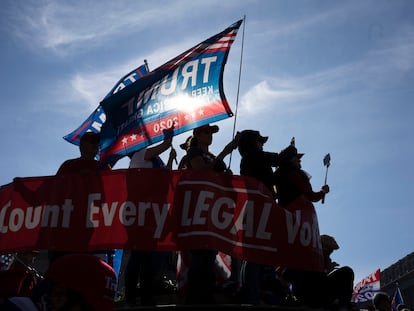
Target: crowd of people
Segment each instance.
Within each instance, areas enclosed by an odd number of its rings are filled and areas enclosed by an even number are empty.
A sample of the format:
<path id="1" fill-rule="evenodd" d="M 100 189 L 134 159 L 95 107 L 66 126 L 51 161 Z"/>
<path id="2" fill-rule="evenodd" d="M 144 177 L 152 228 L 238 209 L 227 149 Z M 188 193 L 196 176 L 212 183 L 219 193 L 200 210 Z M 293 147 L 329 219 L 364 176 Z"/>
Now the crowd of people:
<path id="1" fill-rule="evenodd" d="M 351 304 L 354 276 L 352 268 L 346 266 L 341 267 L 330 258 L 331 254 L 340 247 L 332 236 L 321 234 L 321 240 L 326 271 L 320 272 L 299 270 L 288 267 L 266 265 L 231 257 L 231 275 L 227 284 L 232 302 L 253 305 L 267 304 L 272 305 L 301 305 L 313 308 L 339 309 L 344 308 L 348 311 L 356 307 Z M 219 131 L 219 126 L 207 124 L 194 129 L 191 135 L 180 146 L 186 153 L 179 162 L 177 170 L 206 170 L 226 174 L 234 174 L 223 160 L 237 148 L 241 157 L 239 175 L 256 178 L 271 192 L 276 203 L 285 208 L 289 208 L 290 203 L 299 197 L 304 196 L 312 202 L 318 202 L 324 199 L 330 190 L 328 185 L 322 185 L 319 191 L 313 191 L 308 174 L 301 168 L 301 159 L 304 154 L 298 152 L 293 139 L 290 145 L 279 152 L 264 151 L 264 145 L 268 141 L 268 137 L 255 130 L 244 130 L 237 133 L 218 155 L 214 155 L 210 150 L 214 134 Z M 47 311 L 70 310 L 113 310 L 113 304 L 118 292 L 116 275 L 111 262 L 99 255 L 111 253 L 111 249 L 92 253 L 75 253 L 49 252 L 50 265 L 44 277 L 26 287 L 26 291 L 16 291 L 9 293 L 3 293 L 1 310 L 34 310 Z M 188 267 L 185 278 L 184 302 L 189 305 L 214 304 L 217 291 L 216 266 L 218 250 L 200 248 L 187 251 L 167 252 L 131 250 L 125 251 L 120 276 L 124 278 L 125 289 L 122 301 L 130 306 L 141 305 L 157 305 L 157 290 L 168 268 L 175 265 L 178 257 L 185 261 Z M 172 146 L 173 136 L 166 131 L 164 141 L 158 145 L 146 147 L 130 155 L 130 168 L 154 168 L 173 169 L 173 162 L 177 163 L 177 154 Z M 56 174 L 99 172 L 103 168 L 96 159 L 99 143 L 99 134 L 88 132 L 81 138 L 80 145 L 81 157 L 64 162 Z M 164 163 L 160 156 L 170 148 L 168 163 Z M 70 273 L 71 268 L 76 266 L 76 274 Z M 177 275 L 183 271 L 176 271 Z"/>

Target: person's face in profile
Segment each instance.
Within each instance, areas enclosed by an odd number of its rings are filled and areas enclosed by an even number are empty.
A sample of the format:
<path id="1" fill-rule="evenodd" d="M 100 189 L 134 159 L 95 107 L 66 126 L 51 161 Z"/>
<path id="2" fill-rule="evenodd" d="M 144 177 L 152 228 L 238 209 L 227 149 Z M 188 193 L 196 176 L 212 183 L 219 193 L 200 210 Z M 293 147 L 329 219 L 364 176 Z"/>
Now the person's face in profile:
<path id="1" fill-rule="evenodd" d="M 211 145 L 213 137 L 213 133 L 208 129 L 201 131 L 198 134 L 199 143 L 207 146 Z"/>

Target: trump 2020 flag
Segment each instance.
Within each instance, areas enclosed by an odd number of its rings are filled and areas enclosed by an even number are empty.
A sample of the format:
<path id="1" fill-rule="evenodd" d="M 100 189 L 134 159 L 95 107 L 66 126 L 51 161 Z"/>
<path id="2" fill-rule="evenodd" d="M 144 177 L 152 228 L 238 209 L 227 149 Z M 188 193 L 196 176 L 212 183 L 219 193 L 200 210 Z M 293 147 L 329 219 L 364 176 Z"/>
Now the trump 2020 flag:
<path id="1" fill-rule="evenodd" d="M 106 121 L 106 116 L 104 111 L 100 105 L 99 105 L 91 115 L 76 129 L 69 134 L 63 137 L 64 139 L 73 144 L 79 145 L 80 139 L 84 133 L 89 131 L 99 133 L 102 125 Z M 136 68 L 121 78 L 110 91 L 105 97 L 105 99 L 115 94 L 129 85 L 136 82 L 140 78 L 148 73 L 147 66 L 144 64 Z"/>
<path id="2" fill-rule="evenodd" d="M 375 272 L 366 277 L 355 285 L 354 288 L 352 299 L 353 302 L 361 304 L 372 300 L 376 293 L 380 291 L 380 269 L 377 269 Z"/>
<path id="3" fill-rule="evenodd" d="M 113 165 L 121 158 L 133 152 L 164 139 L 164 131 L 170 128 L 169 135 L 176 135 L 205 124 L 221 120 L 233 116 L 224 94 L 222 81 L 224 68 L 231 46 L 235 39 L 242 20 L 240 20 L 228 28 L 193 47 L 147 74 L 139 80 L 113 95 L 103 100 L 101 104 L 106 114 L 106 121 L 103 125 L 101 131 L 100 159 L 105 164 Z"/>

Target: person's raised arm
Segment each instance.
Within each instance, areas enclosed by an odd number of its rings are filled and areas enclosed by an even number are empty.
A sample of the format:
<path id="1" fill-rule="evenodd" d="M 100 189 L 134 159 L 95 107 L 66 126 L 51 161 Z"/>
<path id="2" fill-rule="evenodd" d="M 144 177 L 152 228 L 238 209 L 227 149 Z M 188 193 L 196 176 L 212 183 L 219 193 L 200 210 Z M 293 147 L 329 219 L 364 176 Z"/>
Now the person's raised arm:
<path id="1" fill-rule="evenodd" d="M 238 147 L 238 142 L 240 137 L 240 133 L 238 132 L 234 138 L 229 142 L 217 156 L 216 159 L 216 161 L 222 160 L 235 149 Z"/>
<path id="2" fill-rule="evenodd" d="M 152 160 L 154 157 L 158 156 L 165 151 L 171 146 L 172 141 L 172 137 L 168 137 L 170 138 L 163 139 L 165 140 L 160 144 L 159 145 L 147 148 L 146 153 L 145 151 L 144 159 L 148 161 Z"/>
<path id="3" fill-rule="evenodd" d="M 169 156 L 166 167 L 171 170 L 172 170 L 173 163 L 174 159 L 176 162 L 177 155 L 176 150 L 172 147 L 170 151 Z"/>

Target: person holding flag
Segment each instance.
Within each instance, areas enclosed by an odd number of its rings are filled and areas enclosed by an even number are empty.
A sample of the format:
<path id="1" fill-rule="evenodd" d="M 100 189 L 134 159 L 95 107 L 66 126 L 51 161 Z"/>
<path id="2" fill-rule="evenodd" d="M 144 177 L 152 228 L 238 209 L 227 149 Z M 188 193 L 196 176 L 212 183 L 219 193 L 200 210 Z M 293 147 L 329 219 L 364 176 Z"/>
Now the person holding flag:
<path id="1" fill-rule="evenodd" d="M 186 304 L 214 304 L 214 294 L 216 281 L 215 276 L 215 263 L 217 250 L 207 249 L 192 249 L 188 273 L 188 291 L 186 299 Z M 219 132 L 219 126 L 207 124 L 194 129 L 192 139 L 191 137 L 190 146 L 187 151 L 187 170 L 208 170 L 223 173 L 231 173 L 223 161 L 224 157 L 231 153 L 237 146 L 238 140 L 238 136 L 228 143 L 220 153 L 216 156 L 209 151 L 209 147 L 212 143 L 213 138 L 213 134 Z"/>
<path id="2" fill-rule="evenodd" d="M 140 302 L 142 306 L 149 306 L 157 304 L 155 294 L 160 285 L 167 270 L 168 264 L 171 260 L 172 256 L 172 252 L 164 252 L 153 250 L 149 251 L 139 250 L 132 250 L 129 255 L 125 270 L 125 302 L 131 306 L 135 306 L 137 302 L 137 284 L 139 279 L 140 287 Z M 160 144 L 150 147 L 146 147 L 130 155 L 131 160 L 129 166 L 130 169 L 135 168 L 166 168 L 171 170 L 174 161 L 177 155 L 175 150 L 172 146 L 172 142 L 173 138 L 172 134 L 173 128 L 164 131 L 164 141 Z M 168 160 L 166 166 L 160 156 L 160 155 L 171 147 Z"/>
<path id="3" fill-rule="evenodd" d="M 290 145 L 284 149 L 279 154 L 279 165 L 274 174 L 274 181 L 276 186 L 277 198 L 280 205 L 288 210 L 298 207 L 292 203 L 300 197 L 305 196 L 310 202 L 320 202 L 330 190 L 328 185 L 323 185 L 320 191 L 314 192 L 309 180 L 309 175 L 302 169 L 301 160 L 303 153 L 299 153 L 294 144 L 294 137 Z M 325 305 L 324 293 L 314 284 L 320 284 L 325 283 L 325 272 L 309 271 L 286 268 L 282 278 L 289 280 L 292 285 L 292 293 L 298 299 L 300 303 L 312 307 L 321 307 Z"/>

